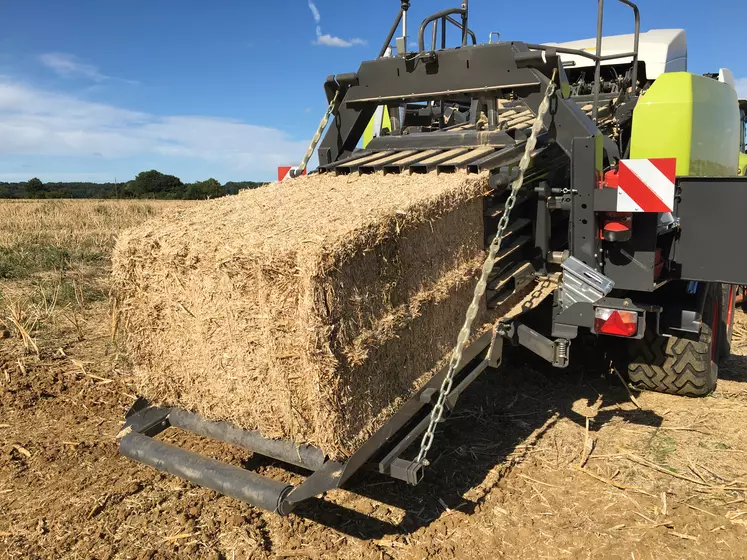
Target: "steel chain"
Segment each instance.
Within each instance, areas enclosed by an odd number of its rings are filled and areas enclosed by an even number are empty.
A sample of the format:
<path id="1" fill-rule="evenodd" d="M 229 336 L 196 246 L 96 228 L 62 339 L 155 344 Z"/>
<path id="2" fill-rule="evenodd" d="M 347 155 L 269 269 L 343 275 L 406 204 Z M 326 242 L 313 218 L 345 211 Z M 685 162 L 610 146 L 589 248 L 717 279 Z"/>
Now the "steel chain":
<path id="1" fill-rule="evenodd" d="M 516 202 L 517 195 L 523 184 L 524 175 L 530 164 L 536 145 L 538 135 L 542 128 L 544 118 L 550 107 L 550 100 L 556 89 L 553 78 L 547 86 L 544 97 L 540 105 L 522 156 L 519 163 L 518 177 L 513 181 L 508 199 L 506 201 L 503 214 L 498 223 L 496 234 L 488 250 L 488 254 L 483 265 L 480 278 L 475 288 L 472 301 L 467 311 L 464 323 L 460 331 L 449 363 L 449 367 L 440 387 L 437 400 L 431 412 L 429 424 L 422 438 L 420 449 L 415 461 L 425 466 L 429 465 L 426 456 L 433 443 L 436 426 L 442 419 L 446 399 L 451 391 L 455 375 L 470 336 L 472 326 L 478 312 L 480 300 L 485 292 L 488 278 L 495 264 L 496 259 L 501 247 L 502 238 L 509 221 L 510 213 Z"/>
<path id="2" fill-rule="evenodd" d="M 330 103 L 321 121 L 299 166 L 292 169 L 291 172 L 291 178 L 301 176 L 306 168 L 309 161 L 328 123 L 337 101 L 340 90 L 338 89 Z"/>

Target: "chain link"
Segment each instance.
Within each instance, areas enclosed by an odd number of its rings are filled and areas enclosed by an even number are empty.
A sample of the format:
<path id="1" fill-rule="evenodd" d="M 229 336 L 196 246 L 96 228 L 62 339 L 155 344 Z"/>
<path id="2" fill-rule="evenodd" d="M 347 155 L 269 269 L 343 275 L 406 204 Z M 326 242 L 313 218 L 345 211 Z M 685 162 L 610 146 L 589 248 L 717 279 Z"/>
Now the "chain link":
<path id="1" fill-rule="evenodd" d="M 488 250 L 488 254 L 482 268 L 481 276 L 475 288 L 472 301 L 467 311 L 464 323 L 460 331 L 449 363 L 449 367 L 439 390 L 437 401 L 431 412 L 429 424 L 422 438 L 420 449 L 414 462 L 421 463 L 424 467 L 428 465 L 426 457 L 433 443 L 436 426 L 442 419 L 446 399 L 451 391 L 455 375 L 470 335 L 473 323 L 478 313 L 480 300 L 485 292 L 488 278 L 494 267 L 496 259 L 501 247 L 502 237 L 508 225 L 510 213 L 516 203 L 517 195 L 523 184 L 525 173 L 531 162 L 533 153 L 535 149 L 538 135 L 542 128 L 544 118 L 550 107 L 550 101 L 555 92 L 555 73 L 548 85 L 525 146 L 525 150 L 520 160 L 518 175 L 512 184 L 509 196 L 505 203 L 504 212 L 498 223 L 496 234 Z"/>
<path id="2" fill-rule="evenodd" d="M 335 94 L 328 107 L 304 156 L 299 166 L 292 169 L 290 175 L 292 178 L 301 176 L 306 168 L 309 161 L 328 123 L 337 101 L 340 90 L 338 89 Z"/>

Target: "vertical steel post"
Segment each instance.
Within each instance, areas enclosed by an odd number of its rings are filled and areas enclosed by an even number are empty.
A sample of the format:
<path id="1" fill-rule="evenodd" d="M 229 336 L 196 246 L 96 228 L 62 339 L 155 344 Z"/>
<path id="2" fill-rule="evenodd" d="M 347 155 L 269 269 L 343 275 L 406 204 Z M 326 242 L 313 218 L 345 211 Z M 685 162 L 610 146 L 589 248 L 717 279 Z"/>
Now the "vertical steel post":
<path id="1" fill-rule="evenodd" d="M 593 208 L 594 192 L 602 173 L 603 136 L 599 135 L 585 138 L 577 137 L 572 140 L 571 183 L 572 191 L 572 203 L 570 219 L 571 233 L 570 245 L 571 255 L 580 260 L 585 264 L 596 270 L 600 270 L 596 220 Z"/>
<path id="2" fill-rule="evenodd" d="M 462 46 L 467 46 L 468 34 L 468 0 L 463 0 L 462 5 L 463 14 L 462 15 Z"/>
<path id="3" fill-rule="evenodd" d="M 598 113 L 598 104 L 600 91 L 601 69 L 601 54 L 602 44 L 603 22 L 604 0 L 598 0 L 598 14 L 597 23 L 596 46 L 595 74 L 593 92 L 593 97 L 592 118 L 596 124 L 597 121 Z"/>
<path id="4" fill-rule="evenodd" d="M 409 3 L 406 8 L 404 4 L 402 10 L 402 37 L 405 38 L 405 48 L 407 45 L 406 46 L 407 32 L 407 8 L 409 8 Z"/>
<path id="5" fill-rule="evenodd" d="M 447 26 L 447 18 L 443 17 L 441 20 L 441 49 L 445 51 L 447 44 L 446 40 Z M 444 101 L 442 98 L 440 101 L 440 107 L 439 128 L 441 129 L 445 127 L 444 105 Z"/>
<path id="6" fill-rule="evenodd" d="M 541 181 L 535 190 L 538 194 L 537 201 L 537 210 L 535 228 L 535 246 L 540 254 L 539 263 L 539 271 L 544 274 L 547 272 L 547 261 L 550 250 L 551 224 L 551 219 L 548 199 L 551 194 L 550 187 L 547 181 Z"/>
<path id="7" fill-rule="evenodd" d="M 401 118 L 400 105 L 388 105 L 388 110 L 390 119 L 391 129 L 391 135 L 396 136 L 401 135 L 402 131 L 402 122 Z"/>
<path id="8" fill-rule="evenodd" d="M 634 96 L 636 94 L 637 86 L 638 62 L 639 39 L 640 31 L 640 14 L 637 6 L 628 0 L 624 0 L 623 3 L 627 5 L 633 9 L 635 21 L 634 44 L 633 68 L 631 77 L 632 81 L 632 92 Z"/>
<path id="9" fill-rule="evenodd" d="M 495 130 L 498 126 L 498 105 L 496 97 L 488 97 L 485 101 L 485 105 L 487 109 L 488 117 L 488 130 Z"/>

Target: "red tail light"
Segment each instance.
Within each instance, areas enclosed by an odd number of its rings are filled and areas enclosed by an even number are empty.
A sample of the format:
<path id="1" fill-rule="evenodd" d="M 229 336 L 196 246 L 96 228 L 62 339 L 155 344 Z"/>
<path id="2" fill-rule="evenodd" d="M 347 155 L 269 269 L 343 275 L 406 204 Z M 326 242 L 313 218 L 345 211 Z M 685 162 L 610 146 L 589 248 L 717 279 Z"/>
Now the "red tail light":
<path id="1" fill-rule="evenodd" d="M 612 212 L 605 212 L 602 218 L 602 238 L 607 241 L 616 242 L 622 242 L 630 240 L 632 236 L 632 213 Z"/>
<path id="2" fill-rule="evenodd" d="M 601 215 L 601 236 L 604 240 L 614 242 L 622 242 L 630 240 L 632 236 L 632 213 L 628 212 L 606 212 Z M 617 170 L 610 170 L 605 173 L 604 178 L 604 186 L 610 188 L 619 188 L 619 176 Z"/>
<path id="3" fill-rule="evenodd" d="M 599 308 L 595 308 L 594 331 L 601 334 L 625 337 L 631 337 L 637 335 L 639 318 L 637 312 L 597 307 Z"/>

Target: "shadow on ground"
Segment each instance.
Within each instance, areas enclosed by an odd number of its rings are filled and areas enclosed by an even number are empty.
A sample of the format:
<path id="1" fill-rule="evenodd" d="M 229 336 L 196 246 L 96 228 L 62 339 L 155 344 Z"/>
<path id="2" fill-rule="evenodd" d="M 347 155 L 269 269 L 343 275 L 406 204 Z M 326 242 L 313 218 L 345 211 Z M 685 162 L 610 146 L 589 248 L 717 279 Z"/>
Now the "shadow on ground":
<path id="1" fill-rule="evenodd" d="M 747 356 L 737 355 L 732 355 L 719 367 L 719 378 L 721 379 L 747 383 Z"/>
<path id="2" fill-rule="evenodd" d="M 345 487 L 352 492 L 406 511 L 405 517 L 400 524 L 394 525 L 320 499 L 308 501 L 297 506 L 296 514 L 360 539 L 376 539 L 392 534 L 411 533 L 431 523 L 443 513 L 446 506 L 470 514 L 481 504 L 486 494 L 516 464 L 514 459 L 562 418 L 568 418 L 582 426 L 586 426 L 586 417 L 574 410 L 574 403 L 586 401 L 602 408 L 589 429 L 596 431 L 614 418 L 641 425 L 660 426 L 662 421 L 661 417 L 649 411 L 624 409 L 613 405 L 630 402 L 629 394 L 619 379 L 606 373 L 608 369 L 601 363 L 588 363 L 565 370 L 558 370 L 543 362 L 539 363 L 521 349 L 512 349 L 502 369 L 486 371 L 463 395 L 455 412 L 439 429 L 430 455 L 431 463 L 422 482 L 415 487 L 372 473 L 358 475 Z M 465 495 L 485 482 L 488 474 L 497 468 L 501 474 L 486 487 L 480 498 L 469 500 Z"/>

